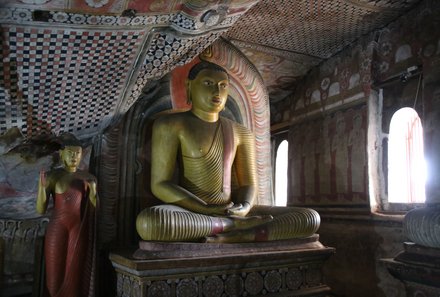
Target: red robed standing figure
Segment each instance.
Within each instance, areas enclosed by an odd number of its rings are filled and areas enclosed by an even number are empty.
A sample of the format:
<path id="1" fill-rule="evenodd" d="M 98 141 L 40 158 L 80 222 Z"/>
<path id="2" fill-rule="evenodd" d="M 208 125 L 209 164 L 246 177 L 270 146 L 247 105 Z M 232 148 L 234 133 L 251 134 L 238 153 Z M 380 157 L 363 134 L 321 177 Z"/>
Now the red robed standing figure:
<path id="1" fill-rule="evenodd" d="M 46 286 L 50 297 L 77 297 L 94 296 L 94 286 L 93 281 L 95 253 L 95 212 L 97 200 L 96 187 L 96 178 L 87 172 L 78 169 L 82 154 L 82 148 L 80 143 L 72 134 L 62 136 L 62 147 L 60 151 L 60 158 L 63 164 L 62 168 L 53 169 L 47 173 L 41 171 L 39 182 L 37 204 L 37 212 L 45 214 L 50 197 L 54 200 L 54 205 L 46 233 L 44 250 L 46 269 Z"/>

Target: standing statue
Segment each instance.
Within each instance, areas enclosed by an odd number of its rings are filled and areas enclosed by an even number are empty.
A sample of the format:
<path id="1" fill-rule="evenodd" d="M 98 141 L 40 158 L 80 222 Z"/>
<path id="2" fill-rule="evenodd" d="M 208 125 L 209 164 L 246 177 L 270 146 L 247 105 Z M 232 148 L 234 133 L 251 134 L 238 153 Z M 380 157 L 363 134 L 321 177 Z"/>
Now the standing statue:
<path id="1" fill-rule="evenodd" d="M 52 196 L 54 205 L 46 233 L 44 247 L 46 274 L 46 284 L 50 297 L 85 297 L 94 295 L 93 282 L 95 238 L 95 210 L 97 202 L 96 179 L 93 175 L 78 169 L 82 155 L 82 148 L 80 142 L 70 134 L 66 134 L 62 137 L 62 147 L 60 151 L 60 158 L 64 166 L 50 171 L 46 174 L 43 170 L 40 174 L 37 201 L 37 212 L 41 214 L 46 213 L 48 202 Z"/>
<path id="2" fill-rule="evenodd" d="M 190 111 L 164 115 L 156 120 L 153 127 L 152 146 L 151 187 L 153 194 L 167 204 L 144 209 L 137 217 L 137 231 L 143 240 L 166 241 L 244 242 L 278 240 L 314 235 L 319 226 L 320 218 L 316 211 L 303 208 L 259 206 L 255 205 L 258 185 L 256 165 L 255 138 L 252 132 L 245 127 L 218 115 L 224 109 L 228 95 L 229 77 L 225 69 L 213 63 L 202 61 L 190 70 L 187 82 L 188 99 L 193 103 Z M 173 178 L 177 162 L 180 166 L 179 171 L 179 181 L 175 182 Z"/>

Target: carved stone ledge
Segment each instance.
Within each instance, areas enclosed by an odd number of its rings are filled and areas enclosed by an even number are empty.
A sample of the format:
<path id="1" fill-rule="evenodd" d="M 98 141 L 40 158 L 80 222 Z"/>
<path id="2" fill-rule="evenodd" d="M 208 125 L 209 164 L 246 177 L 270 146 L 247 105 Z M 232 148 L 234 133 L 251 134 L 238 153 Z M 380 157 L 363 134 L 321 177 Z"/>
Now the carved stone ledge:
<path id="1" fill-rule="evenodd" d="M 210 248 L 204 246 L 198 250 L 192 250 L 192 256 L 184 255 L 188 250 L 183 253 L 176 251 L 179 255 L 172 257 L 140 260 L 133 257 L 133 250 L 110 253 L 110 258 L 117 274 L 117 296 L 180 296 L 184 297 L 197 296 L 215 297 L 228 296 L 327 296 L 331 289 L 325 284 L 322 269 L 324 262 L 334 253 L 334 249 L 322 246 L 319 242 L 315 240 L 316 245 L 310 248 L 309 243 L 290 245 L 283 245 L 284 249 L 265 246 L 260 247 L 258 243 L 240 244 L 243 250 L 233 249 L 228 252 L 219 252 L 222 247 L 214 245 Z M 210 257 L 206 251 L 211 251 Z M 204 255 L 198 257 L 197 253 Z"/>
<path id="2" fill-rule="evenodd" d="M 429 248 L 412 243 L 405 243 L 404 246 L 405 250 L 393 259 L 383 259 L 382 261 L 393 276 L 401 281 L 405 284 L 407 295 L 409 297 L 423 297 L 440 296 L 440 249 Z"/>
<path id="3" fill-rule="evenodd" d="M 41 217 L 30 219 L 0 219 L 0 296 L 16 296 L 13 294 L 25 294 L 32 291 L 34 281 L 35 265 L 35 260 L 41 253 L 42 243 L 42 239 L 44 235 L 48 221 L 48 217 Z"/>
<path id="4" fill-rule="evenodd" d="M 324 248 L 318 240 L 319 236 L 316 234 L 306 238 L 274 241 L 251 243 L 201 243 L 179 242 L 165 242 L 139 241 L 139 249 L 133 254 L 133 258 L 141 260 L 154 259 L 191 258 L 195 258 L 217 256 L 227 255 L 250 254 L 257 252 L 269 251 L 273 252 L 278 251 L 286 251 L 318 249 Z"/>

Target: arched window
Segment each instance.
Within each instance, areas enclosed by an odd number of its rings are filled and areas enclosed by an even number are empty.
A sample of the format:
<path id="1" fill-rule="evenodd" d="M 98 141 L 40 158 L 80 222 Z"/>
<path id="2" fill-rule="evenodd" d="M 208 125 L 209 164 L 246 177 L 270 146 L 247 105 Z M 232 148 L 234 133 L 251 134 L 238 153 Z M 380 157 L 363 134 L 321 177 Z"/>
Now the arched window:
<path id="1" fill-rule="evenodd" d="M 388 154 L 388 203 L 421 203 L 425 202 L 425 191 L 426 167 L 423 150 L 423 130 L 420 119 L 416 111 L 411 108 L 406 107 L 397 111 L 393 116 L 390 124 Z"/>
<path id="2" fill-rule="evenodd" d="M 288 167 L 288 140 L 283 140 L 280 144 L 277 149 L 276 155 L 275 174 L 275 206 L 286 206 L 287 202 L 287 183 L 288 177 L 287 179 Z"/>

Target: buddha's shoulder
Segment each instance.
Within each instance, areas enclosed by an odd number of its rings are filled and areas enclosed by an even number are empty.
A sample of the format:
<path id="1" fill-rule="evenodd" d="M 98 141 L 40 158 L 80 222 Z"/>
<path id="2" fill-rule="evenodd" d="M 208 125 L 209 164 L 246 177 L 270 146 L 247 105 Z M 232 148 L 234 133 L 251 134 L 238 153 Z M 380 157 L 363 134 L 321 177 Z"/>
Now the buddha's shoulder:
<path id="1" fill-rule="evenodd" d="M 243 125 L 239 123 L 234 121 L 227 118 L 221 117 L 222 123 L 223 124 L 229 125 L 235 132 L 236 134 L 253 136 L 253 132 L 250 129 Z"/>

